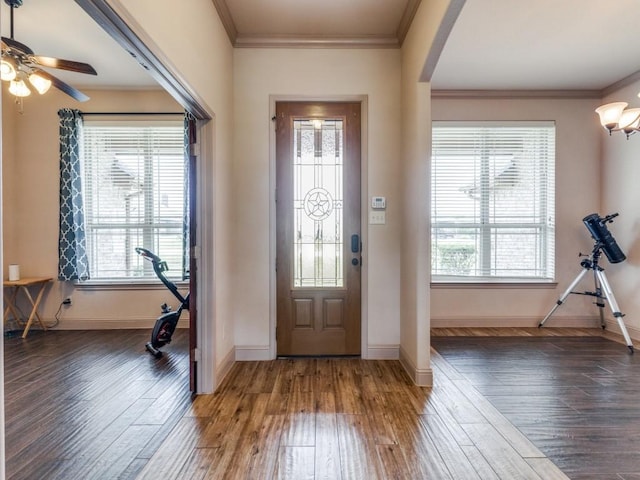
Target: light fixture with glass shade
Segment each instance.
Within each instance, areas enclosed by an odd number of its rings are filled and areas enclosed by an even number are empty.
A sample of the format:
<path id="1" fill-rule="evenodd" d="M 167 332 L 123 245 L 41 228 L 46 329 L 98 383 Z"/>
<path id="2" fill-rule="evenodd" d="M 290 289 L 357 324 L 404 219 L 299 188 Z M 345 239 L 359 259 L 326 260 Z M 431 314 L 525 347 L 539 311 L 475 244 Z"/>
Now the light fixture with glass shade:
<path id="1" fill-rule="evenodd" d="M 37 73 L 31 73 L 29 76 L 29 81 L 39 94 L 43 94 L 48 91 L 52 84 L 51 80 L 48 79 L 41 75 Z"/>
<path id="2" fill-rule="evenodd" d="M 629 103 L 623 102 L 613 102 L 599 107 L 594 111 L 599 115 L 601 125 L 608 131 L 610 135 L 615 131 L 621 131 L 628 137 L 640 129 L 640 108 L 627 108 Z"/>
<path id="3" fill-rule="evenodd" d="M 15 60 L 9 57 L 3 58 L 0 62 L 0 79 L 4 81 L 11 81 L 16 77 L 17 73 L 16 65 Z"/>
<path id="4" fill-rule="evenodd" d="M 23 97 L 30 96 L 31 92 L 24 80 L 24 74 L 22 74 L 17 76 L 14 80 L 10 81 L 9 88 L 10 93 L 17 97 Z"/>

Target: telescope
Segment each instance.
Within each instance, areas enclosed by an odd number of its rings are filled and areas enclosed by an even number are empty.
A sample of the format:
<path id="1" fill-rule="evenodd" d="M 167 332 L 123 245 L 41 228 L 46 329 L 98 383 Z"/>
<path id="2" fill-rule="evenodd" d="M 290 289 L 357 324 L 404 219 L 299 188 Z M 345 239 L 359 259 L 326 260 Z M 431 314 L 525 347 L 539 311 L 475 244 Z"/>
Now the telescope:
<path id="1" fill-rule="evenodd" d="M 551 310 L 539 324 L 538 327 L 542 327 L 551 316 L 565 301 L 570 294 L 577 294 L 595 297 L 595 304 L 598 308 L 599 312 L 601 327 L 606 328 L 604 313 L 605 302 L 608 303 L 614 318 L 617 322 L 630 352 L 634 354 L 634 347 L 623 320 L 624 315 L 620 310 L 603 268 L 598 263 L 603 251 L 610 263 L 619 263 L 624 261 L 626 257 L 607 228 L 607 223 L 611 223 L 618 213 L 611 214 L 601 218 L 596 212 L 583 218 L 583 222 L 595 241 L 591 254 L 587 258 L 583 258 L 580 263 L 582 270 L 558 300 Z M 574 289 L 588 272 L 592 272 L 594 280 L 594 291 L 575 292 Z M 580 253 L 579 257 L 586 257 Z"/>
<path id="2" fill-rule="evenodd" d="M 613 236 L 608 229 L 606 224 L 612 222 L 614 218 L 618 216 L 618 213 L 611 214 L 601 218 L 597 213 L 593 213 L 583 218 L 583 222 L 591 234 L 596 243 L 596 248 L 600 248 L 605 254 L 609 262 L 613 264 L 623 262 L 626 258 L 625 254 L 621 250 Z"/>

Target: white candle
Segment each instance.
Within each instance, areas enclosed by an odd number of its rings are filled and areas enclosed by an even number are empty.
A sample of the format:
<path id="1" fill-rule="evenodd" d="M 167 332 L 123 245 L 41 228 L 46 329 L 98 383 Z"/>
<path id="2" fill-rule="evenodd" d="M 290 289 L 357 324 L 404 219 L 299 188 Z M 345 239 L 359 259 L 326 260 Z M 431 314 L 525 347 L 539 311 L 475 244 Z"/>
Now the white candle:
<path id="1" fill-rule="evenodd" d="M 10 264 L 9 267 L 9 281 L 16 281 L 20 280 L 20 272 L 19 265 L 15 264 Z"/>

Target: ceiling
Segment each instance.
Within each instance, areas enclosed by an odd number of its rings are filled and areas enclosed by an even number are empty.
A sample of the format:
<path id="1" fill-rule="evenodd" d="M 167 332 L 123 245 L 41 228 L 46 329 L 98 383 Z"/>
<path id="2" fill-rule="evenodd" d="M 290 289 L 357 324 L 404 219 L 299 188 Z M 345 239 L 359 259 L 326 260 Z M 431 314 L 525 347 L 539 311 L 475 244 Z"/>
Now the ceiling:
<path id="1" fill-rule="evenodd" d="M 23 5 L 14 11 L 14 39 L 28 46 L 38 55 L 67 59 L 91 64 L 97 72 L 97 76 L 51 69 L 45 70 L 77 88 L 143 88 L 158 85 L 145 70 L 72 0 L 24 0 Z M 5 38 L 10 36 L 10 7 L 1 0 L 0 7 L 0 30 Z"/>
<path id="2" fill-rule="evenodd" d="M 432 77 L 432 88 L 438 90 L 579 90 L 600 91 L 640 70 L 640 45 L 635 34 L 640 23 L 640 2 L 636 0 L 537 0 L 528 2 L 509 0 L 467 0 L 448 38 Z M 235 47 L 286 46 L 315 46 L 396 48 L 401 45 L 420 0 L 326 0 L 306 3 L 299 0 L 212 0 Z M 24 0 L 24 5 L 15 11 L 14 38 L 30 47 L 37 54 L 90 63 L 98 72 L 98 77 L 55 70 L 48 70 L 77 88 L 144 88 L 158 84 L 72 0 Z M 3 0 L 0 4 L 1 30 L 3 36 L 9 36 L 9 8 Z"/>
<path id="3" fill-rule="evenodd" d="M 536 0 L 532 1 L 512 0 L 467 0 L 447 40 L 432 78 L 432 89 L 549 90 L 601 90 L 640 70 L 640 44 L 637 38 L 637 32 L 640 25 L 640 2 L 636 0 Z"/>
<path id="4" fill-rule="evenodd" d="M 290 46 L 355 46 L 396 48 L 401 45 L 421 0 L 324 0 L 316 2 L 305 2 L 298 0 L 212 0 L 232 42 L 237 47 Z"/>

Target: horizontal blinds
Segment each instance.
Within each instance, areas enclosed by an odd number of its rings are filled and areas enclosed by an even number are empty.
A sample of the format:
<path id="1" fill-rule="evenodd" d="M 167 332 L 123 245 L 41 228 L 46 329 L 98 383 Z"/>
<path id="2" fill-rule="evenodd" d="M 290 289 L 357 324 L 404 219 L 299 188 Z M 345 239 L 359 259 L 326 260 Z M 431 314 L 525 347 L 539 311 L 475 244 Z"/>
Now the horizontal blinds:
<path id="1" fill-rule="evenodd" d="M 433 122 L 431 183 L 432 259 L 432 273 L 437 276 L 540 278 L 553 278 L 554 194 L 555 125 L 551 122 L 529 122 L 499 123 Z"/>
<path id="2" fill-rule="evenodd" d="M 153 251 L 169 264 L 171 277 L 181 277 L 182 259 L 182 236 L 184 189 L 184 153 L 183 126 L 181 121 L 133 122 L 117 125 L 112 123 L 85 121 L 83 132 L 83 170 L 88 247 L 93 278 L 124 278 L 153 276 L 153 270 L 133 250 L 139 246 Z"/>

